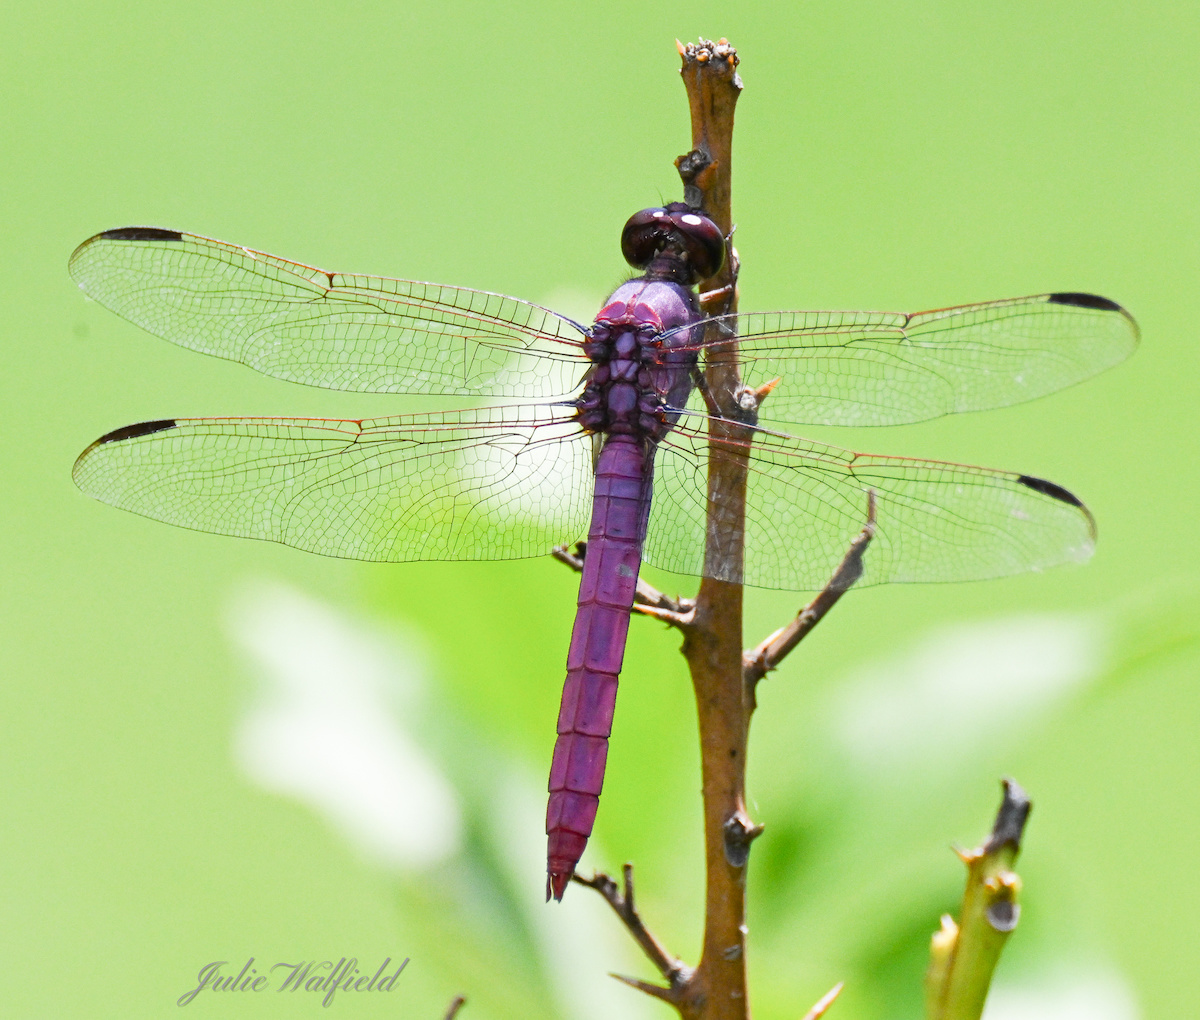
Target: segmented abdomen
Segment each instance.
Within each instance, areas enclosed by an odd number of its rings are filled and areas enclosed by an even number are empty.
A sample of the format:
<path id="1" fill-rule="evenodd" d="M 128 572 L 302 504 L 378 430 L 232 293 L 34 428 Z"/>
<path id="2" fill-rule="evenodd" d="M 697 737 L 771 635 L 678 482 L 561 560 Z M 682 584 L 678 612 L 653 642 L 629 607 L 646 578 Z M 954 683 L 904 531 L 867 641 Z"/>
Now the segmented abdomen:
<path id="1" fill-rule="evenodd" d="M 652 460 L 644 442 L 627 435 L 610 436 L 598 457 L 593 510 L 557 728 L 558 735 L 551 766 L 546 830 L 548 836 L 547 897 L 561 898 L 592 831 L 602 785 L 618 683 L 650 506 Z"/>

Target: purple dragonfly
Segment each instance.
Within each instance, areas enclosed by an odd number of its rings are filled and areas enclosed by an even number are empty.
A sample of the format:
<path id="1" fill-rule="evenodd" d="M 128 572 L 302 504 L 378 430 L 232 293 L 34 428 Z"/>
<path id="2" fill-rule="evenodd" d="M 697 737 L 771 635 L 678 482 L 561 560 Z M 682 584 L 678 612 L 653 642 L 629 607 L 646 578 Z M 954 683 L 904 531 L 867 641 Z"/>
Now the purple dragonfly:
<path id="1" fill-rule="evenodd" d="M 875 502 L 875 534 L 860 582 L 978 580 L 1087 559 L 1094 547 L 1094 519 L 1076 496 L 1050 481 L 1015 473 L 934 461 L 860 454 L 753 425 L 710 455 L 749 458 L 743 562 L 706 558 L 708 418 L 699 365 L 735 350 L 746 385 L 772 390 L 760 417 L 820 425 L 891 425 L 1018 403 L 1071 385 L 1126 358 L 1137 344 L 1137 325 L 1117 303 L 1085 293 L 1055 293 L 910 314 L 830 311 L 702 315 L 693 287 L 721 268 L 728 242 L 707 216 L 678 203 L 634 214 L 622 234 L 622 253 L 642 274 L 616 289 L 589 327 L 517 298 L 458 287 L 326 271 L 193 234 L 142 226 L 111 230 L 86 240 L 70 258 L 71 273 L 87 295 L 144 329 L 180 345 L 250 366 L 273 377 L 340 390 L 540 400 L 452 412 L 357 420 L 210 418 L 150 421 L 113 430 L 84 450 L 73 470 L 79 488 L 104 502 L 173 524 L 210 532 L 276 541 L 314 553 L 372 561 L 499 559 L 533 556 L 588 535 L 549 781 L 547 894 L 560 900 L 592 831 L 602 783 L 628 624 L 640 564 L 771 588 L 820 589 Z"/>

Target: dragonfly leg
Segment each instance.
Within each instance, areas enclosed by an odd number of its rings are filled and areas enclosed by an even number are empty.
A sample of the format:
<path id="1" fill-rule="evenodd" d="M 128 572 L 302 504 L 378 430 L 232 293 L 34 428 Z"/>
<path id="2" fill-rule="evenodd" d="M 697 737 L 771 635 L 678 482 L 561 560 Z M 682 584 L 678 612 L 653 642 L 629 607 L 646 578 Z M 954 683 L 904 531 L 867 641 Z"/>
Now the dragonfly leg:
<path id="1" fill-rule="evenodd" d="M 711 303 L 718 301 L 723 301 L 727 306 L 736 290 L 736 283 L 729 283 L 709 291 L 702 292 L 699 296 L 701 303 L 706 307 Z"/>

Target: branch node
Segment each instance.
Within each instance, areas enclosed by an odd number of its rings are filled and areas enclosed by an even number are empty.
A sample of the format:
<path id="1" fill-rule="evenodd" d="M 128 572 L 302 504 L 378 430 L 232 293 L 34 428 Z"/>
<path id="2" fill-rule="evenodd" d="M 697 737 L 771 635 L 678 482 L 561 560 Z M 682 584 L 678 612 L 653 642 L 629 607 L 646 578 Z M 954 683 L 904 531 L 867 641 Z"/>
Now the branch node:
<path id="1" fill-rule="evenodd" d="M 744 868 L 748 861 L 751 843 L 765 830 L 765 825 L 752 823 L 742 814 L 738 813 L 727 819 L 723 827 L 725 857 L 729 864 L 736 868 Z"/>
<path id="2" fill-rule="evenodd" d="M 1015 929 L 1019 921 L 1021 910 L 1020 904 L 1008 899 L 999 899 L 988 907 L 985 914 L 989 924 L 998 932 L 1007 934 Z"/>
<path id="3" fill-rule="evenodd" d="M 684 202 L 693 208 L 700 209 L 704 207 L 704 196 L 712 190 L 718 173 L 719 162 L 700 149 L 694 149 L 674 160 L 684 188 Z"/>
<path id="4" fill-rule="evenodd" d="M 984 852 L 991 853 L 1008 844 L 1014 852 L 1019 852 L 1021 839 L 1032 805 L 1030 798 L 1021 786 L 1013 779 L 1007 777 L 1002 780 L 1003 798 L 994 823 L 992 832 L 983 847 Z"/>

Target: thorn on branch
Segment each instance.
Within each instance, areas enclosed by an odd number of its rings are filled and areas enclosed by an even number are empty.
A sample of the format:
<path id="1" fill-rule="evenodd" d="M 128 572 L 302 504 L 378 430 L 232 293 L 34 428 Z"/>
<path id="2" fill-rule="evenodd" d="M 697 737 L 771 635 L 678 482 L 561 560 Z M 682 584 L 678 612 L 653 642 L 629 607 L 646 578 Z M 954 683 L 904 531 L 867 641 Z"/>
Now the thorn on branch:
<path id="1" fill-rule="evenodd" d="M 752 391 L 756 402 L 756 406 L 759 407 L 782 380 L 782 377 L 776 377 Z"/>
<path id="2" fill-rule="evenodd" d="M 756 648 L 744 654 L 744 681 L 750 690 L 752 701 L 755 686 L 769 672 L 777 668 L 780 663 L 822 620 L 845 593 L 863 576 L 863 556 L 876 532 L 876 495 L 874 490 L 868 490 L 866 521 L 859 535 L 852 540 L 844 557 L 821 592 L 787 625 L 767 637 Z"/>
<path id="3" fill-rule="evenodd" d="M 660 986 L 635 978 L 611 972 L 610 976 L 644 993 L 673 1005 L 677 1005 L 678 997 L 674 989 Z"/>
<path id="4" fill-rule="evenodd" d="M 586 879 L 577 874 L 573 875 L 573 881 L 596 891 L 604 898 L 670 986 L 666 989 L 617 974 L 611 975 L 647 993 L 678 1004 L 683 987 L 691 977 L 692 970 L 670 954 L 646 927 L 637 912 L 634 902 L 633 867 L 629 862 L 623 866 L 623 893 L 612 878 L 603 872 L 596 872 L 591 879 Z"/>
<path id="5" fill-rule="evenodd" d="M 820 1020 L 840 994 L 844 987 L 844 982 L 839 982 L 806 1013 L 802 1020 Z"/>

